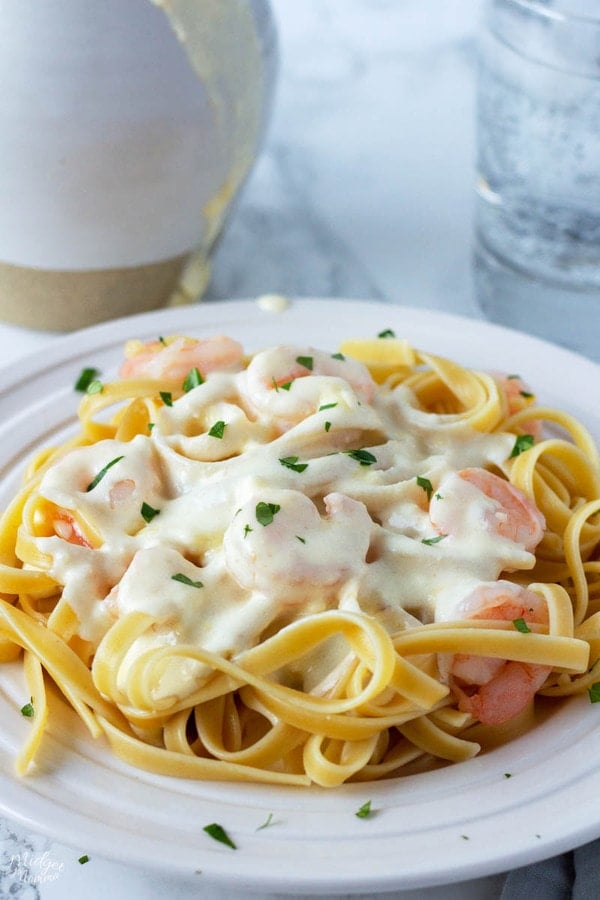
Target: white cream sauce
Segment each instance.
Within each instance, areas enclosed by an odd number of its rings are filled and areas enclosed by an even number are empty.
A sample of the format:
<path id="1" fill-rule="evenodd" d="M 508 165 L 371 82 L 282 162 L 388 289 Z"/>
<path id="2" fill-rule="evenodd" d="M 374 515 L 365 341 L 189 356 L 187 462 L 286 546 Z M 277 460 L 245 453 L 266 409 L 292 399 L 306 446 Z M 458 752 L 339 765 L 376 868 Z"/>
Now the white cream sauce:
<path id="1" fill-rule="evenodd" d="M 467 467 L 503 467 L 513 447 L 514 435 L 484 434 L 415 408 L 415 398 L 406 388 L 378 388 L 369 403 L 336 371 L 334 376 L 306 374 L 286 390 L 263 386 L 259 402 L 250 394 L 246 371 L 208 373 L 205 382 L 168 406 L 157 407 L 153 431 L 126 443 L 110 440 L 74 449 L 44 475 L 39 492 L 60 507 L 77 512 L 101 537 L 99 549 L 75 546 L 57 536 L 37 539 L 38 546 L 52 557 L 51 573 L 64 587 L 64 594 L 79 619 L 81 636 L 97 644 L 116 617 L 139 609 L 156 619 L 154 627 L 135 642 L 129 653 L 129 661 L 151 646 L 190 645 L 231 657 L 256 644 L 275 625 L 330 608 L 353 608 L 378 617 L 390 631 L 421 621 L 446 618 L 475 583 L 497 580 L 504 568 L 532 568 L 535 558 L 520 545 L 480 527 L 485 508 L 492 502 L 477 490 L 468 491 L 468 503 L 455 502 L 456 529 L 442 540 L 429 519 L 427 493 L 416 478 L 427 479 L 434 490 L 447 473 Z M 159 696 L 185 695 L 207 674 L 204 666 L 183 666 L 166 674 Z M 120 456 L 91 491 L 86 489 L 101 469 Z M 149 523 L 140 514 L 143 502 L 158 511 Z M 222 437 L 208 435 L 212 425 L 223 421 Z M 196 587 L 173 579 L 174 574 L 186 576 Z M 278 362 L 272 349 L 262 359 Z"/>

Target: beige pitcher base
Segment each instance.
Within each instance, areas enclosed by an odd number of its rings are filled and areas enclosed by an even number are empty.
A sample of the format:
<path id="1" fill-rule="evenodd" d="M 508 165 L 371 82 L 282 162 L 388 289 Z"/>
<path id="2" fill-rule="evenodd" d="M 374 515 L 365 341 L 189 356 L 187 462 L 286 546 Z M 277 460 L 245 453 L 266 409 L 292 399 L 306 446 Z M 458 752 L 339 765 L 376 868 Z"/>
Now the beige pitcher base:
<path id="1" fill-rule="evenodd" d="M 48 330 L 71 331 L 113 318 L 129 315 L 166 306 L 177 285 L 188 258 L 187 253 L 160 262 L 138 266 L 101 270 L 73 271 L 57 271 L 0 263 L 0 319 L 18 325 Z"/>

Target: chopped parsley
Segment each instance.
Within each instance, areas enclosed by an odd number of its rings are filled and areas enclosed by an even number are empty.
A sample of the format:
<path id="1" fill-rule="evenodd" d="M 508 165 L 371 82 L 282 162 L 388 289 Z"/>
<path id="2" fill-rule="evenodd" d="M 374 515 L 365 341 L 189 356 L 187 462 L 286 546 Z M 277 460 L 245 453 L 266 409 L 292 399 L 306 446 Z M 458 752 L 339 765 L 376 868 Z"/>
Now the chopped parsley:
<path id="1" fill-rule="evenodd" d="M 261 501 L 256 506 L 255 513 L 257 521 L 264 526 L 271 524 L 275 515 L 280 509 L 280 505 Z"/>
<path id="2" fill-rule="evenodd" d="M 273 814 L 274 813 L 270 812 L 266 820 L 255 830 L 259 831 L 269 827 L 273 824 Z"/>
<path id="3" fill-rule="evenodd" d="M 517 436 L 517 437 L 509 458 L 514 458 L 518 456 L 522 453 L 530 449 L 534 444 L 535 440 L 533 435 L 527 434 L 522 434 Z"/>
<path id="4" fill-rule="evenodd" d="M 368 466 L 377 462 L 376 457 L 368 451 L 363 449 L 354 449 L 356 450 L 345 451 L 351 458 L 359 462 L 363 466 Z"/>
<path id="5" fill-rule="evenodd" d="M 233 849 L 237 849 L 235 844 L 221 825 L 216 823 L 212 823 L 204 827 L 203 830 L 213 839 Z"/>
<path id="6" fill-rule="evenodd" d="M 360 807 L 355 813 L 356 817 L 363 819 L 369 817 L 372 813 L 371 799 L 362 804 Z"/>
<path id="7" fill-rule="evenodd" d="M 194 367 L 189 372 L 182 384 L 182 388 L 184 392 L 188 392 L 204 383 L 204 380 L 198 368 Z"/>
<path id="8" fill-rule="evenodd" d="M 273 386 L 276 392 L 277 392 L 281 389 L 289 392 L 293 383 L 293 379 L 287 382 L 279 384 L 273 376 L 272 380 Z"/>
<path id="9" fill-rule="evenodd" d="M 432 495 L 433 489 L 432 483 L 429 479 L 420 476 L 416 476 L 416 484 L 420 487 L 425 491 L 427 495 L 427 499 L 430 500 Z"/>
<path id="10" fill-rule="evenodd" d="M 281 465 L 295 472 L 300 473 L 306 470 L 308 463 L 298 463 L 299 457 L 297 456 L 289 456 L 291 457 L 278 458 Z"/>
<path id="11" fill-rule="evenodd" d="M 97 369 L 90 367 L 82 369 L 75 383 L 74 388 L 76 391 L 84 393 L 88 391 L 90 384 L 95 381 L 100 373 Z"/>
<path id="12" fill-rule="evenodd" d="M 168 407 L 172 407 L 173 405 L 172 393 L 165 391 L 160 391 L 159 394 L 164 403 Z"/>
<path id="13" fill-rule="evenodd" d="M 306 539 L 299 535 L 295 535 L 296 539 L 303 544 L 306 544 Z"/>
<path id="14" fill-rule="evenodd" d="M 528 391 L 524 390 L 520 390 L 519 393 L 522 397 L 526 399 L 530 399 L 536 396 L 532 393 Z"/>
<path id="15" fill-rule="evenodd" d="M 244 527 L 244 538 L 246 538 L 249 533 L 253 531 L 252 527 L 248 524 L 247 523 Z"/>
<path id="16" fill-rule="evenodd" d="M 331 421 L 326 421 L 324 427 L 326 432 L 329 432 L 331 427 Z"/>
<path id="17" fill-rule="evenodd" d="M 30 701 L 23 706 L 20 710 L 21 714 L 25 717 L 31 718 L 34 716 L 35 712 L 34 708 L 33 697 L 30 697 Z"/>
<path id="18" fill-rule="evenodd" d="M 182 573 L 178 573 L 170 577 L 175 581 L 191 587 L 198 588 L 202 588 L 204 584 L 200 581 L 195 581 L 190 578 Z"/>
<path id="19" fill-rule="evenodd" d="M 512 777 L 512 773 L 504 773 L 504 777 L 507 779 L 511 778 Z"/>
<path id="20" fill-rule="evenodd" d="M 524 618 L 520 617 L 513 620 L 513 624 L 517 631 L 524 633 L 530 633 L 531 631 Z"/>
<path id="21" fill-rule="evenodd" d="M 103 385 L 100 380 L 94 379 L 88 384 L 86 391 L 87 394 L 90 395 L 98 394 L 103 392 Z"/>
<path id="22" fill-rule="evenodd" d="M 429 546 L 434 545 L 438 543 L 444 539 L 448 535 L 440 535 L 430 538 L 422 539 L 421 543 Z"/>
<path id="23" fill-rule="evenodd" d="M 332 403 L 321 404 L 323 405 L 319 406 L 318 411 L 321 411 L 329 409 L 334 408 L 338 405 L 337 402 L 330 402 Z"/>
<path id="24" fill-rule="evenodd" d="M 223 420 L 219 420 L 211 427 L 208 433 L 209 436 L 221 439 L 223 438 L 225 428 L 226 424 Z"/>
<path id="25" fill-rule="evenodd" d="M 87 864 L 90 860 L 90 859 L 89 855 L 85 854 L 78 858 L 78 863 L 82 865 Z"/>
<path id="26" fill-rule="evenodd" d="M 311 356 L 299 356 L 296 358 L 296 362 L 308 370 L 312 371 L 314 366 L 314 358 Z"/>
<path id="27" fill-rule="evenodd" d="M 386 338 L 395 338 L 395 333 L 392 329 L 388 328 L 380 332 L 377 336 L 379 338 L 385 339 Z"/>
<path id="28" fill-rule="evenodd" d="M 141 507 L 140 512 L 142 516 L 147 523 L 151 522 L 153 518 L 160 514 L 160 509 L 153 508 L 149 503 L 143 502 Z"/>
<path id="29" fill-rule="evenodd" d="M 341 361 L 345 361 L 346 359 L 345 355 L 341 352 L 337 352 L 337 353 L 332 354 L 331 358 Z"/>
<path id="30" fill-rule="evenodd" d="M 597 683 L 592 684 L 588 690 L 588 695 L 591 703 L 600 702 L 600 682 L 595 682 Z"/>
<path id="31" fill-rule="evenodd" d="M 117 463 L 125 457 L 122 455 L 113 459 L 102 468 L 88 485 L 85 492 L 89 492 L 93 490 L 105 476 L 109 470 L 111 468 Z"/>

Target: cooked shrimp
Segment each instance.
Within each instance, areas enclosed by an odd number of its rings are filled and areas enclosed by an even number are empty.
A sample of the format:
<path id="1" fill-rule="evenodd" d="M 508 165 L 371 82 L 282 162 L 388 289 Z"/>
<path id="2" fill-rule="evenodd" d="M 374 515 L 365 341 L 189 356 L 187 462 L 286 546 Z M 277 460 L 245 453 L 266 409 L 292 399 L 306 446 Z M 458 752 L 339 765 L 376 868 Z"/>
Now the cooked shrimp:
<path id="1" fill-rule="evenodd" d="M 225 533 L 223 543 L 227 568 L 241 587 L 280 597 L 286 602 L 294 603 L 318 593 L 319 588 L 333 589 L 360 572 L 365 563 L 373 524 L 365 505 L 340 493 L 331 493 L 324 497 L 325 517 L 321 516 L 315 504 L 305 495 L 292 489 L 265 490 L 264 495 L 253 495 L 239 510 Z"/>
<path id="2" fill-rule="evenodd" d="M 507 402 L 509 417 L 530 405 L 533 399 L 533 395 L 528 387 L 519 375 L 504 375 L 495 373 L 494 378 L 503 391 Z M 540 440 L 542 436 L 542 423 L 539 419 L 522 422 L 520 427 L 527 433 L 533 435 L 536 440 Z"/>
<path id="3" fill-rule="evenodd" d="M 91 549 L 92 545 L 84 535 L 75 518 L 67 509 L 57 509 L 53 516 L 52 525 L 57 536 L 69 543 L 84 547 Z"/>
<path id="4" fill-rule="evenodd" d="M 200 340 L 188 337 L 175 337 L 150 341 L 144 344 L 139 341 L 129 341 L 125 349 L 126 358 L 119 371 L 120 377 L 125 378 L 143 377 L 157 379 L 166 378 L 174 380 L 184 380 L 192 369 L 197 368 L 203 376 L 212 371 L 235 371 L 241 369 L 243 360 L 243 349 L 238 342 L 226 336 L 219 335 Z"/>
<path id="5" fill-rule="evenodd" d="M 344 395 L 349 402 L 370 402 L 374 396 L 376 385 L 366 367 L 361 363 L 338 354 L 332 354 L 309 347 L 297 347 L 284 345 L 258 353 L 251 361 L 245 374 L 245 393 L 248 404 L 256 413 L 280 420 L 288 425 L 298 422 L 317 411 L 321 403 L 333 402 Z"/>
<path id="6" fill-rule="evenodd" d="M 551 672 L 551 667 L 501 659 L 461 654 L 455 654 L 449 661 L 441 659 L 441 669 L 447 668 L 451 685 L 458 698 L 458 707 L 486 725 L 501 725 L 524 711 Z M 548 613 L 546 603 L 538 594 L 507 581 L 482 583 L 460 603 L 456 611 L 458 618 L 489 619 L 513 622 L 523 619 L 526 623 L 548 624 Z"/>
<path id="7" fill-rule="evenodd" d="M 496 534 L 521 546 L 527 551 L 533 551 L 543 537 L 545 529 L 545 519 L 532 501 L 520 490 L 504 479 L 482 468 L 467 468 L 445 476 L 432 497 L 430 505 L 430 519 L 439 534 L 463 534 L 482 528 L 486 533 Z"/>

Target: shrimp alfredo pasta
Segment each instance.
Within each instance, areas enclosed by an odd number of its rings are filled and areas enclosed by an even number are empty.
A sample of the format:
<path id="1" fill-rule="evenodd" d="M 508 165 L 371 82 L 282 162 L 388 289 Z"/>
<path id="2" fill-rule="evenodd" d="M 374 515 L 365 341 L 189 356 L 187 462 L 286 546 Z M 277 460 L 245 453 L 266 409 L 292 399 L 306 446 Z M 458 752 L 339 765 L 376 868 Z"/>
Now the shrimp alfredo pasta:
<path id="1" fill-rule="evenodd" d="M 58 689 L 96 736 L 104 735 L 117 755 L 143 769 L 179 777 L 330 786 L 417 771 L 447 761 L 462 761 L 527 727 L 548 699 L 600 689 L 600 498 L 599 454 L 586 430 L 566 413 L 538 405 L 518 377 L 471 371 L 391 337 L 345 343 L 339 353 L 282 345 L 245 359 L 241 346 L 227 337 L 158 339 L 148 344 L 130 341 L 118 381 L 92 381 L 80 407 L 81 433 L 61 448 L 40 452 L 0 524 L 0 659 L 10 662 L 22 653 L 31 699 L 21 711 L 31 717 L 31 735 L 17 763 L 22 773 L 43 749 L 43 732 Z"/>

